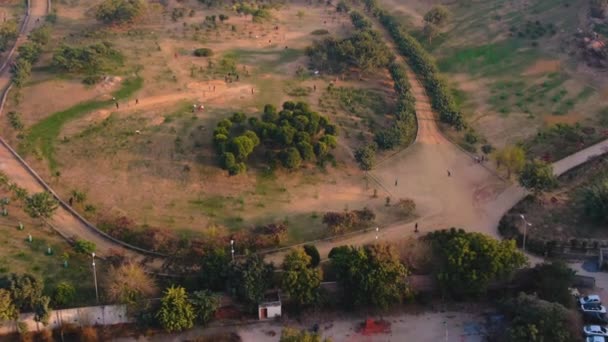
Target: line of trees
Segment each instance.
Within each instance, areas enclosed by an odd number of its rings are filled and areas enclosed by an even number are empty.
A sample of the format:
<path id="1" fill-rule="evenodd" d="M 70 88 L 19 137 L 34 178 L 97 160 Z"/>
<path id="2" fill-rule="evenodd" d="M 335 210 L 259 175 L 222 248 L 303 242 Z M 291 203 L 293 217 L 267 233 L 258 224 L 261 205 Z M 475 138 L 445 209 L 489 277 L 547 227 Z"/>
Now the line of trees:
<path id="1" fill-rule="evenodd" d="M 55 51 L 52 61 L 52 65 L 59 70 L 63 72 L 82 74 L 86 75 L 85 83 L 95 83 L 100 79 L 102 73 L 113 69 L 123 64 L 123 57 L 121 53 L 115 49 L 111 43 L 105 41 L 100 43 L 96 43 L 86 46 L 72 46 L 63 44 Z"/>
<path id="2" fill-rule="evenodd" d="M 50 37 L 50 26 L 45 24 L 33 30 L 28 37 L 28 41 L 19 46 L 17 50 L 18 51 L 18 55 L 11 67 L 12 81 L 18 88 L 21 88 L 30 77 L 32 65 L 38 61 L 42 52 L 44 45 L 48 44 Z"/>
<path id="3" fill-rule="evenodd" d="M 415 108 L 415 99 L 411 91 L 411 87 L 407 78 L 405 67 L 392 56 L 390 64 L 386 65 L 394 82 L 394 89 L 398 96 L 395 117 L 395 123 L 388 128 L 375 132 L 374 138 L 374 142 L 358 148 L 354 153 L 355 158 L 362 170 L 371 170 L 375 162 L 375 156 L 377 148 L 384 150 L 394 149 L 399 146 L 408 145 L 412 142 L 415 137 L 417 128 Z M 351 20 L 354 26 L 359 30 L 371 30 L 372 25 L 370 21 L 357 11 L 351 11 Z M 376 36 L 380 35 L 374 31 Z"/>
<path id="4" fill-rule="evenodd" d="M 421 45 L 416 39 L 407 33 L 399 22 L 385 10 L 381 9 L 376 0 L 365 0 L 365 4 L 366 10 L 379 19 L 382 24 L 389 31 L 401 53 L 407 58 L 412 68 L 420 78 L 427 92 L 431 99 L 432 107 L 439 113 L 439 117 L 441 121 L 451 125 L 460 130 L 466 127 L 464 119 L 460 111 L 457 106 L 446 80 L 441 77 L 436 63 L 433 58 Z"/>
<path id="5" fill-rule="evenodd" d="M 120 24 L 131 23 L 142 14 L 147 4 L 142 0 L 106 0 L 97 6 L 95 13 L 95 16 L 97 20 L 107 24 Z"/>

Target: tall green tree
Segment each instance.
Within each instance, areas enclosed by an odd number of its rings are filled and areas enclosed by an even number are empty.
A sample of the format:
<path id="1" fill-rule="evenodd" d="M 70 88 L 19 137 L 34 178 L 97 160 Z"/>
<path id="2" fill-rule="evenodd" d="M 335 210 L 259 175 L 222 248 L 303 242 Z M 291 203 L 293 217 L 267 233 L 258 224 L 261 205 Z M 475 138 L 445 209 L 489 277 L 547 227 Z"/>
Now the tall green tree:
<path id="1" fill-rule="evenodd" d="M 517 297 L 509 299 L 500 304 L 500 308 L 507 318 L 511 320 L 510 328 L 507 330 L 506 335 L 508 341 L 517 342 L 542 342 L 546 341 L 567 342 L 580 340 L 580 334 L 582 327 L 576 313 L 567 309 L 560 304 L 546 301 L 531 295 L 520 293 Z"/>
<path id="2" fill-rule="evenodd" d="M 23 274 L 19 275 L 15 274 L 11 274 L 7 280 L 9 290 L 11 294 L 12 300 L 17 309 L 21 311 L 32 311 L 39 300 L 42 296 L 42 292 L 44 287 L 43 281 L 29 274 Z"/>
<path id="3" fill-rule="evenodd" d="M 446 6 L 440 5 L 433 6 L 424 16 L 423 20 L 427 23 L 438 26 L 443 26 L 447 23 L 450 16 L 450 13 Z"/>
<path id="4" fill-rule="evenodd" d="M 220 291 L 224 289 L 226 285 L 226 280 L 228 275 L 231 258 L 225 248 L 210 248 L 205 250 L 200 261 L 200 272 L 199 283 L 202 288 L 204 288 L 216 291 Z"/>
<path id="5" fill-rule="evenodd" d="M 74 287 L 71 283 L 64 281 L 58 283 L 55 289 L 53 296 L 53 301 L 54 305 L 58 305 L 60 306 L 64 305 L 68 305 L 72 303 L 76 297 L 76 291 Z"/>
<path id="6" fill-rule="evenodd" d="M 440 286 L 445 294 L 449 294 L 457 298 L 472 297 L 485 293 L 490 282 L 508 276 L 516 269 L 525 264 L 525 256 L 517 250 L 515 241 L 511 240 L 498 241 L 480 233 L 470 233 L 463 230 L 452 228 L 453 229 L 433 232 L 428 234 L 426 238 L 432 243 L 434 253 L 438 258 L 438 266 L 437 276 Z"/>
<path id="7" fill-rule="evenodd" d="M 531 191 L 536 195 L 548 190 L 553 189 L 557 184 L 557 179 L 553 173 L 553 169 L 551 165 L 541 160 L 535 160 L 527 163 L 524 167 L 519 176 L 519 181 L 520 185 Z"/>
<path id="8" fill-rule="evenodd" d="M 586 216 L 598 222 L 608 222 L 608 176 L 602 176 L 598 181 L 583 188 L 580 192 L 580 197 Z"/>
<path id="9" fill-rule="evenodd" d="M 299 306 L 309 305 L 315 303 L 318 299 L 320 286 L 322 278 L 322 273 L 320 269 L 312 267 L 311 263 L 312 259 L 302 248 L 295 248 L 285 256 L 283 264 L 283 272 L 281 275 L 281 288 L 288 294 L 291 301 Z"/>
<path id="10" fill-rule="evenodd" d="M 192 295 L 190 301 L 194 309 L 197 318 L 200 323 L 205 324 L 209 322 L 213 318 L 215 313 L 218 309 L 220 305 L 220 300 L 218 296 L 207 290 L 203 290 L 199 291 L 195 291 Z"/>
<path id="11" fill-rule="evenodd" d="M 9 291 L 5 289 L 0 289 L 0 323 L 4 321 L 15 320 L 18 316 L 18 311 L 14 304 Z"/>
<path id="12" fill-rule="evenodd" d="M 97 20 L 101 21 L 107 24 L 120 24 L 133 22 L 136 18 L 142 14 L 145 7 L 145 2 L 142 0 L 104 0 L 96 9 L 95 15 Z"/>
<path id="13" fill-rule="evenodd" d="M 186 290 L 182 287 L 171 286 L 165 290 L 163 298 L 161 300 L 161 307 L 156 315 L 157 318 L 162 327 L 168 332 L 176 332 L 191 328 L 193 327 L 196 316 L 194 308 L 190 302 Z"/>
<path id="14" fill-rule="evenodd" d="M 256 255 L 249 255 L 243 261 L 239 261 L 231 264 L 228 279 L 228 291 L 249 306 L 252 311 L 256 310 L 258 304 L 263 300 L 265 292 L 269 289 L 272 283 L 273 266 L 269 264 L 266 264 L 260 256 Z"/>
<path id="15" fill-rule="evenodd" d="M 521 147 L 517 146 L 508 146 L 503 149 L 496 152 L 495 157 L 497 164 L 498 168 L 505 168 L 508 173 L 508 178 L 510 178 L 512 173 L 516 173 L 521 171 L 525 165 L 526 161 L 525 152 Z"/>
<path id="16" fill-rule="evenodd" d="M 371 170 L 375 166 L 375 161 L 377 145 L 375 144 L 369 144 L 355 150 L 354 155 L 355 159 L 358 163 L 361 169 L 367 171 Z"/>
<path id="17" fill-rule="evenodd" d="M 333 267 L 336 272 L 338 282 L 344 290 L 345 302 L 357 306 L 373 306 L 381 308 L 386 308 L 392 305 L 400 303 L 405 297 L 408 291 L 406 283 L 407 270 L 400 261 L 397 252 L 392 246 L 385 244 L 375 244 L 362 247 L 344 246 L 332 249 L 329 256 Z"/>
<path id="18" fill-rule="evenodd" d="M 570 291 L 574 284 L 576 272 L 568 267 L 563 261 L 555 261 L 550 263 L 543 263 L 535 266 L 531 271 L 530 277 L 532 282 L 531 290 L 535 292 L 542 299 L 547 301 L 559 303 L 566 307 L 572 307 L 573 303 L 573 297 Z"/>
<path id="19" fill-rule="evenodd" d="M 42 296 L 34 303 L 34 320 L 37 322 L 43 323 L 44 326 L 48 325 L 51 313 L 50 302 L 50 297 L 46 296 Z"/>

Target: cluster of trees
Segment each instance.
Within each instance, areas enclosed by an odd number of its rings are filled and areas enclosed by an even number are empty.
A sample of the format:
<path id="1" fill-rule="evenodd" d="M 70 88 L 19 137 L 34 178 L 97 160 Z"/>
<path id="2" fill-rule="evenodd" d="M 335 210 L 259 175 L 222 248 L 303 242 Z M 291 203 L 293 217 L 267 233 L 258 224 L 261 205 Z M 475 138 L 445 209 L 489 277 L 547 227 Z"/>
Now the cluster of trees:
<path id="1" fill-rule="evenodd" d="M 104 72 L 123 63 L 123 57 L 121 53 L 115 49 L 111 43 L 104 41 L 104 42 L 92 44 L 88 46 L 75 46 L 63 45 L 59 47 L 53 56 L 52 65 L 56 68 L 64 72 L 84 74 L 90 77 L 98 77 Z"/>
<path id="2" fill-rule="evenodd" d="M 375 244 L 361 247 L 347 246 L 336 247 L 330 251 L 329 256 L 332 268 L 336 274 L 338 282 L 343 290 L 344 297 L 343 301 L 347 306 L 387 308 L 392 305 L 400 303 L 409 295 L 406 279 L 408 272 L 405 266 L 400 262 L 398 254 L 392 246 L 385 244 Z"/>
<path id="3" fill-rule="evenodd" d="M 411 88 L 407 78 L 405 67 L 394 60 L 394 56 L 391 56 L 391 62 L 386 65 L 394 82 L 394 88 L 398 96 L 395 117 L 395 123 L 389 127 L 375 132 L 374 138 L 374 142 L 358 148 L 355 152 L 355 158 L 362 170 L 371 170 L 374 165 L 377 148 L 385 150 L 392 149 L 402 145 L 411 143 L 415 136 L 416 132 L 415 99 L 411 92 Z M 354 26 L 359 30 L 365 30 L 369 31 L 372 27 L 371 22 L 358 12 L 353 11 L 350 16 Z"/>
<path id="4" fill-rule="evenodd" d="M 366 207 L 360 210 L 356 210 L 339 212 L 327 212 L 323 217 L 322 222 L 327 225 L 332 235 L 337 235 L 355 229 L 360 229 L 368 227 L 372 224 L 375 219 L 375 213 L 369 208 Z"/>
<path id="5" fill-rule="evenodd" d="M 118 24 L 131 23 L 142 14 L 146 6 L 146 2 L 142 0 L 105 0 L 97 6 L 95 14 L 97 20 L 107 24 Z"/>
<path id="6" fill-rule="evenodd" d="M 568 310 L 562 304 L 550 302 L 540 299 L 534 295 L 528 295 L 524 293 L 520 293 L 517 297 L 504 301 L 501 305 L 501 310 L 510 320 L 510 326 L 503 337 L 505 341 L 518 342 L 541 341 L 553 341 L 564 342 L 580 340 L 580 331 L 583 329 L 577 316 L 577 312 Z"/>
<path id="7" fill-rule="evenodd" d="M 523 148 L 519 146 L 508 146 L 495 152 L 494 155 L 498 168 L 504 168 L 507 172 L 507 177 L 510 178 L 512 173 L 517 173 L 520 185 L 537 195 L 544 191 L 554 188 L 557 184 L 557 180 L 553 173 L 553 169 L 551 165 L 544 161 L 536 159 L 530 160 L 526 160 L 526 154 Z"/>
<path id="8" fill-rule="evenodd" d="M 32 31 L 28 37 L 28 41 L 17 48 L 18 55 L 11 67 L 12 81 L 18 88 L 22 87 L 29 78 L 31 74 L 32 65 L 37 62 L 42 52 L 43 46 L 47 44 L 50 38 L 50 27 L 47 25 L 42 25 Z"/>
<path id="9" fill-rule="evenodd" d="M 389 32 L 395 41 L 400 51 L 408 60 L 412 68 L 419 76 L 425 88 L 431 99 L 432 105 L 435 110 L 439 112 L 441 121 L 449 124 L 460 130 L 466 126 L 463 118 L 455 102 L 446 80 L 441 77 L 434 59 L 425 50 L 417 40 L 406 32 L 398 21 L 386 11 L 380 8 L 376 0 L 365 0 L 365 5 L 366 9 L 379 19 Z"/>
<path id="10" fill-rule="evenodd" d="M 312 111 L 306 103 L 302 102 L 295 103 L 288 101 L 282 105 L 282 110 L 278 112 L 274 106 L 270 105 L 265 106 L 261 119 L 254 117 L 247 119 L 244 113 L 235 113 L 231 118 L 220 121 L 214 131 L 214 142 L 222 167 L 234 175 L 245 171 L 247 159 L 258 146 L 263 146 L 266 161 L 273 167 L 280 162 L 282 166 L 290 170 L 298 169 L 305 162 L 317 161 L 323 163 L 328 156 L 329 151 L 337 146 L 337 127 L 331 123 L 328 118 Z"/>
<path id="11" fill-rule="evenodd" d="M 338 74 L 345 72 L 348 68 L 356 68 L 361 73 L 366 73 L 377 69 L 386 67 L 394 58 L 394 56 L 385 44 L 378 32 L 367 29 L 359 29 L 351 37 L 339 40 L 333 37 L 328 37 L 320 41 L 314 41 L 312 46 L 306 48 L 306 53 L 310 60 L 310 66 L 312 69 L 324 71 L 329 73 Z"/>
<path id="12" fill-rule="evenodd" d="M 436 272 L 438 281 L 443 293 L 458 298 L 474 297 L 484 294 L 491 281 L 503 278 L 509 275 L 514 271 L 525 264 L 525 256 L 517 248 L 514 240 L 506 240 L 498 241 L 479 233 L 468 233 L 461 229 L 452 228 L 448 230 L 444 230 L 430 233 L 425 237 L 431 244 L 437 260 L 438 269 Z"/>
<path id="13" fill-rule="evenodd" d="M 48 324 L 51 312 L 50 303 L 52 299 L 48 296 L 43 295 L 44 284 L 40 279 L 28 274 L 12 274 L 0 279 L 0 322 L 17 320 L 20 312 L 33 312 L 35 321 L 45 324 Z M 67 283 L 63 285 L 64 290 L 60 291 L 65 294 L 65 288 L 72 286 Z"/>

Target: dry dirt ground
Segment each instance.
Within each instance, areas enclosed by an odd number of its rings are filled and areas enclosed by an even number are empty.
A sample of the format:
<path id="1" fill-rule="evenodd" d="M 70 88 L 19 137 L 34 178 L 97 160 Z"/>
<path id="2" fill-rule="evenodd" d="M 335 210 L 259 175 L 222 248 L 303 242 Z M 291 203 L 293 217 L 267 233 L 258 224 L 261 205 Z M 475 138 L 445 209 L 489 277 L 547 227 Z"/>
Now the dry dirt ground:
<path id="1" fill-rule="evenodd" d="M 322 337 L 338 342 L 406 341 L 425 342 L 443 341 L 454 342 L 479 342 L 484 341 L 484 318 L 478 314 L 455 311 L 447 311 L 442 313 L 436 312 L 398 314 L 381 317 L 392 325 L 389 333 L 381 333 L 373 335 L 363 335 L 358 332 L 358 327 L 366 317 L 361 315 L 350 315 L 341 318 L 317 319 Z M 169 341 L 182 341 L 188 339 L 194 340 L 198 337 L 212 336 L 218 333 L 237 333 L 244 342 L 251 342 L 266 341 L 270 342 L 279 341 L 282 329 L 286 326 L 303 329 L 310 329 L 316 321 L 308 319 L 305 324 L 293 322 L 267 322 L 237 327 L 219 328 L 197 328 L 181 334 L 131 338 L 119 338 L 114 341 L 120 342 Z M 380 318 L 371 316 L 376 319 Z"/>
<path id="2" fill-rule="evenodd" d="M 60 176 L 50 170 L 46 161 L 27 155 L 28 162 L 67 200 L 72 190 L 87 192 L 88 202 L 97 208 L 96 213 L 82 212 L 94 221 L 97 214 L 127 215 L 139 223 L 185 231 L 205 232 L 207 226 L 226 226 L 232 229 L 269 221 L 288 219 L 292 228 L 290 236 L 295 241 L 317 237 L 323 232 L 319 214 L 328 210 L 358 209 L 367 205 L 377 210 L 379 223 L 387 223 L 395 218 L 382 205 L 387 194 L 379 188 L 378 198 L 372 199 L 373 190 L 354 163 L 351 150 L 359 143 L 353 134 L 335 152 L 338 165 L 322 170 L 310 166 L 300 178 L 280 171 L 271 178 L 264 177 L 259 171 L 251 170 L 247 176 L 229 177 L 216 166 L 211 134 L 216 122 L 238 110 L 257 116 L 264 103 L 279 105 L 285 100 L 295 98 L 287 94 L 286 88 L 317 86 L 318 91 L 294 99 L 307 101 L 314 106 L 331 79 L 294 76 L 298 67 L 306 68 L 307 61 L 302 52 L 316 37 L 309 33 L 322 27 L 338 37 L 352 30 L 348 16 L 339 16 L 323 7 L 293 4 L 274 12 L 274 18 L 270 23 L 253 24 L 250 17 L 240 17 L 229 11 L 230 19 L 221 25 L 220 33 L 202 33 L 204 42 L 193 41 L 194 30 L 155 12 L 150 14 L 144 32 L 133 36 L 122 31 L 110 32 L 107 38 L 126 54 L 126 62 L 144 66 L 138 72 L 144 80 L 144 86 L 132 99 L 118 99 L 119 108 L 106 108 L 89 113 L 64 125 L 58 138 L 63 141 L 56 145 Z M 108 98 L 111 91 L 118 89 L 121 77 L 113 76 L 97 86 L 82 86 L 77 79 L 59 79 L 47 71 L 34 72 L 32 84 L 22 90 L 19 103 L 10 100 L 6 111 L 14 110 L 20 112 L 26 127 L 57 111 L 86 100 Z M 68 35 L 67 42 L 85 44 L 88 40 L 76 40 L 68 34 L 74 30 L 85 30 L 98 25 L 90 16 L 91 3 L 79 1 L 77 6 L 58 5 L 59 23 L 54 31 L 54 41 L 58 44 L 62 35 Z M 222 76 L 211 76 L 199 69 L 208 69 L 208 58 L 191 57 L 191 50 L 201 46 L 213 48 L 215 62 L 226 56 L 234 56 L 241 76 L 239 82 L 226 83 Z M 200 23 L 210 12 L 192 1 L 197 15 L 183 19 L 187 24 Z M 384 75 L 370 86 L 392 95 L 392 86 Z M 13 147 L 20 144 L 6 119 L 1 125 Z M 337 86 L 369 87 L 365 82 L 339 80 Z M 205 104 L 205 111 L 192 114 L 186 109 L 193 104 Z M 176 152 L 176 137 L 182 139 L 185 153 Z M 40 64 L 44 65 L 50 61 L 50 53 L 46 53 Z M 296 17 L 297 11 L 305 11 L 302 20 Z M 341 110 L 329 117 L 346 116 Z M 43 98 L 35 94 L 49 94 Z"/>

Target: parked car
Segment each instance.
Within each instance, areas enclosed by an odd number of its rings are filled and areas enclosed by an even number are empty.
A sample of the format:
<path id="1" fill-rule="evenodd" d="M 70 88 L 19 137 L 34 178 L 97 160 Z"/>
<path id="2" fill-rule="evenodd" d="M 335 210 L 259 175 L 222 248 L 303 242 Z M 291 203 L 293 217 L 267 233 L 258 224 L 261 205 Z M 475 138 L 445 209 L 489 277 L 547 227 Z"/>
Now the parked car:
<path id="1" fill-rule="evenodd" d="M 584 312 L 591 312 L 606 313 L 606 309 L 605 307 L 601 305 L 591 304 L 585 304 L 581 305 L 581 310 Z"/>
<path id="2" fill-rule="evenodd" d="M 586 336 L 601 336 L 608 337 L 608 330 L 604 327 L 597 325 L 587 325 L 583 327 L 583 331 Z"/>
<path id="3" fill-rule="evenodd" d="M 597 312 L 583 312 L 583 318 L 585 322 L 592 324 L 608 324 L 608 316 L 605 314 Z"/>
<path id="4" fill-rule="evenodd" d="M 601 305 L 601 300 L 599 295 L 588 295 L 579 298 L 579 304 L 581 305 L 588 304 L 592 304 Z"/>
<path id="5" fill-rule="evenodd" d="M 605 337 L 601 336 L 588 336 L 587 338 L 586 336 L 585 342 L 608 342 L 608 341 Z"/>

